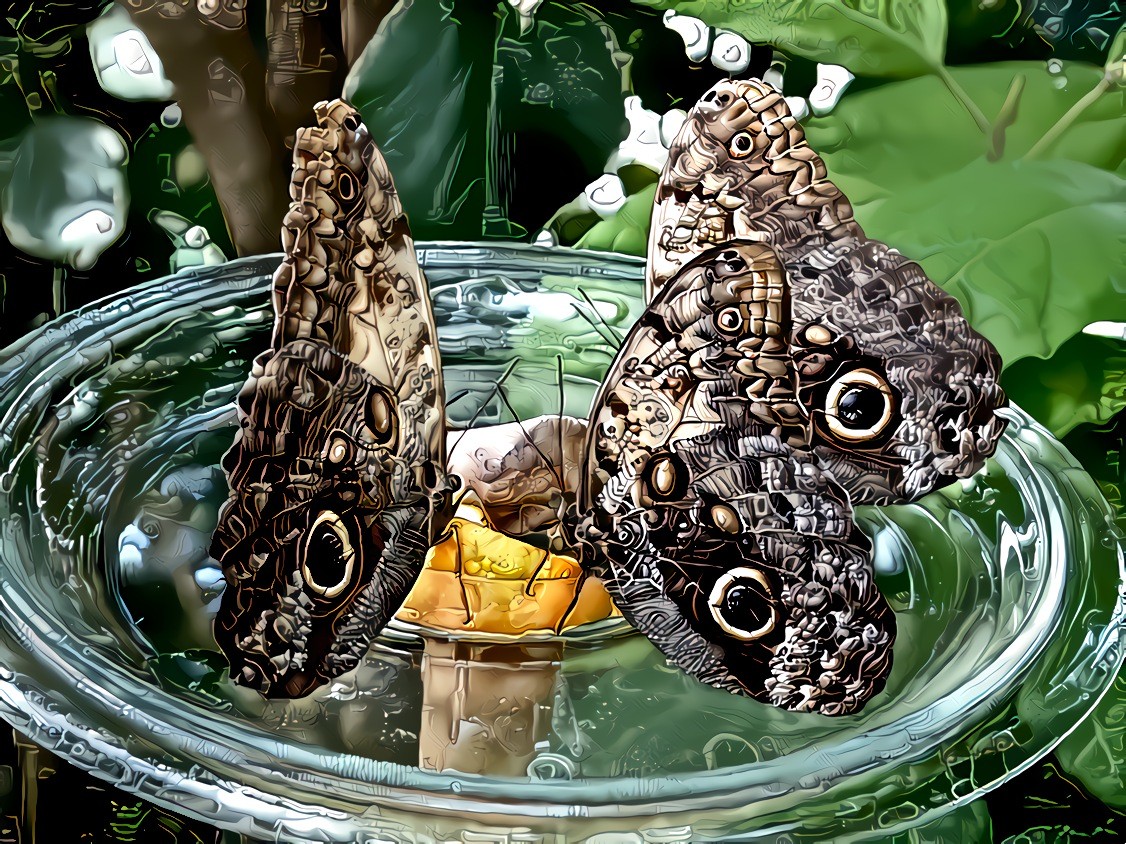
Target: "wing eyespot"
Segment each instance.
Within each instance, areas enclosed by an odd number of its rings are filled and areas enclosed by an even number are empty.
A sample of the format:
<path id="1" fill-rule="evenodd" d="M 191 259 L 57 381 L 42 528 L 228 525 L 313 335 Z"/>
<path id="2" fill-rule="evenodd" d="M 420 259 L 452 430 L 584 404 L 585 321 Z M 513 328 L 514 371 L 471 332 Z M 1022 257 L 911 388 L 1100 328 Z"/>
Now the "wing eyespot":
<path id="1" fill-rule="evenodd" d="M 396 418 L 392 399 L 385 391 L 378 389 L 372 389 L 365 408 L 365 424 L 374 437 L 377 443 L 384 444 L 392 443 L 395 439 L 396 431 Z"/>
<path id="2" fill-rule="evenodd" d="M 735 535 L 743 532 L 743 526 L 740 517 L 735 509 L 725 504 L 719 503 L 711 506 L 708 511 L 708 517 L 712 525 L 727 534 Z"/>
<path id="3" fill-rule="evenodd" d="M 325 599 L 334 599 L 349 590 L 356 567 L 356 551 L 352 544 L 347 527 L 339 516 L 331 510 L 325 510 L 320 512 L 308 530 L 301 551 L 301 572 L 303 580 L 310 591 Z"/>
<path id="4" fill-rule="evenodd" d="M 330 441 L 326 453 L 326 458 L 330 463 L 339 465 L 348 461 L 351 457 L 353 452 L 352 445 L 348 440 L 340 436 L 335 436 Z"/>
<path id="5" fill-rule="evenodd" d="M 723 333 L 730 335 L 738 332 L 744 327 L 744 318 L 739 308 L 733 306 L 724 308 L 716 314 L 715 321 L 716 328 Z"/>
<path id="6" fill-rule="evenodd" d="M 861 368 L 848 371 L 836 379 L 830 386 L 825 397 L 824 415 L 830 433 L 837 439 L 849 444 L 869 441 L 878 437 L 885 432 L 895 417 L 895 403 L 892 391 L 885 378 L 871 369 Z"/>
<path id="7" fill-rule="evenodd" d="M 747 157 L 753 152 L 754 146 L 753 138 L 750 132 L 746 131 L 740 131 L 731 138 L 728 144 L 728 152 L 731 157 L 737 159 L 742 159 Z"/>
<path id="8" fill-rule="evenodd" d="M 682 499 L 687 489 L 689 477 L 688 469 L 678 457 L 670 453 L 660 453 L 651 457 L 647 463 L 642 477 L 644 492 L 651 501 L 660 503 Z"/>
<path id="9" fill-rule="evenodd" d="M 717 579 L 709 595 L 708 604 L 713 619 L 724 632 L 742 641 L 752 641 L 762 638 L 773 631 L 776 621 L 772 591 L 764 574 L 758 570 L 746 567 L 737 567 L 726 572 Z"/>
<path id="10" fill-rule="evenodd" d="M 674 465 L 666 458 L 659 460 L 651 475 L 653 488 L 662 495 L 667 495 L 673 491 L 676 481 L 676 475 Z"/>
<path id="11" fill-rule="evenodd" d="M 833 333 L 825 326 L 818 324 L 813 324 L 805 327 L 802 337 L 805 342 L 814 345 L 822 346 L 832 344 L 834 337 Z"/>

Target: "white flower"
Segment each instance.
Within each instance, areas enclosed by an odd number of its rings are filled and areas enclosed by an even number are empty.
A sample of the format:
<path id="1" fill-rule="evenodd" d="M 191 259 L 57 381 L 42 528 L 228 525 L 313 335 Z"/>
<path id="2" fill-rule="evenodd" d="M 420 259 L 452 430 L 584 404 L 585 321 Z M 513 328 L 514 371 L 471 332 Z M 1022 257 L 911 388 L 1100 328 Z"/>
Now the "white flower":
<path id="1" fill-rule="evenodd" d="M 603 217 L 609 217 L 616 213 L 626 202 L 626 196 L 623 182 L 616 174 L 604 174 L 585 188 L 584 195 L 592 210 Z"/>
<path id="2" fill-rule="evenodd" d="M 671 147 L 687 118 L 687 112 L 680 109 L 672 109 L 661 116 L 659 129 L 661 145 L 667 149 Z"/>
<path id="3" fill-rule="evenodd" d="M 678 33 L 684 42 L 686 55 L 692 62 L 702 62 L 710 53 L 710 29 L 707 24 L 697 18 L 676 14 L 670 10 L 665 13 L 663 20 L 665 27 Z"/>
<path id="4" fill-rule="evenodd" d="M 520 26 L 521 34 L 526 34 L 531 28 L 534 22 L 534 13 L 542 3 L 542 0 L 508 0 L 510 6 L 517 12 L 520 22 Z"/>
<path id="5" fill-rule="evenodd" d="M 164 230 L 176 247 L 169 260 L 171 273 L 188 267 L 201 266 L 213 266 L 225 263 L 227 259 L 219 247 L 213 243 L 206 228 L 199 225 L 193 225 L 189 220 L 171 211 L 159 211 L 152 214 L 152 222 Z"/>
<path id="6" fill-rule="evenodd" d="M 663 166 L 668 154 L 667 148 L 661 144 L 660 116 L 642 106 L 640 98 L 635 95 L 625 98 L 625 113 L 630 126 L 627 136 L 611 155 L 607 163 L 606 171 L 616 171 L 623 166 L 636 163 L 654 170 L 659 171 Z"/>
<path id="7" fill-rule="evenodd" d="M 134 26 L 127 11 L 121 6 L 115 4 L 86 28 L 92 64 L 100 86 L 109 94 L 123 100 L 167 100 L 173 98 L 174 88 L 164 73 L 163 66 L 155 50 L 145 35 Z"/>
<path id="8" fill-rule="evenodd" d="M 741 73 L 749 67 L 751 59 L 751 45 L 741 36 L 736 33 L 724 30 L 720 30 L 716 35 L 711 51 L 711 62 L 716 68 L 731 73 Z"/>
<path id="9" fill-rule="evenodd" d="M 809 97 L 809 104 L 815 115 L 825 115 L 832 111 L 843 94 L 855 77 L 845 68 L 841 66 L 822 64 L 817 64 L 818 79 Z"/>
<path id="10" fill-rule="evenodd" d="M 809 104 L 805 98 L 794 96 L 784 98 L 795 120 L 802 121 L 809 113 Z"/>
<path id="11" fill-rule="evenodd" d="M 11 177 L 0 196 L 3 228 L 12 244 L 29 255 L 54 261 L 64 261 L 77 269 L 89 269 L 101 254 L 123 233 L 128 204 L 128 191 L 123 168 L 128 155 L 125 143 L 113 130 L 91 118 L 55 116 L 40 120 L 25 131 L 13 155 Z"/>

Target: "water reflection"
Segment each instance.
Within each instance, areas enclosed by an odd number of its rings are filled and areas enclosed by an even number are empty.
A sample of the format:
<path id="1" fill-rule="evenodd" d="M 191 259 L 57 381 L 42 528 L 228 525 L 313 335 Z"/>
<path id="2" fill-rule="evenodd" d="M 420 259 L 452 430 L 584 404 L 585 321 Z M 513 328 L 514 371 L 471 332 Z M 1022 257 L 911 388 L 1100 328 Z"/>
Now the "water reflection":
<path id="1" fill-rule="evenodd" d="M 413 763 L 427 770 L 523 776 L 548 737 L 562 648 L 560 641 L 534 644 L 462 642 L 427 637 L 409 647 L 374 646 L 356 670 L 297 700 L 266 700 L 217 676 L 212 685 L 240 711 L 271 730 L 305 743 L 337 748 L 364 756 Z M 170 471 L 121 510 L 123 526 L 116 532 L 116 575 L 137 629 L 160 654 L 215 650 L 211 627 L 224 584 L 219 566 L 207 553 L 225 484 L 217 468 L 191 464 Z"/>
<path id="2" fill-rule="evenodd" d="M 157 638 L 180 642 L 185 647 L 211 647 L 211 619 L 217 611 L 224 585 L 221 569 L 208 555 L 211 534 L 217 517 L 216 498 L 226 487 L 218 468 L 190 465 L 178 469 L 165 476 L 156 487 L 144 493 L 137 503 L 137 514 L 119 531 L 117 540 L 118 570 L 121 585 L 147 604 L 158 596 L 141 597 L 140 592 L 172 590 L 181 613 L 158 613 L 147 621 L 150 632 L 155 625 L 166 629 L 156 633 Z"/>
<path id="3" fill-rule="evenodd" d="M 531 766 L 537 779 L 573 775 L 577 768 L 573 760 L 550 750 L 554 706 L 561 681 L 559 675 L 562 644 L 557 642 L 535 644 L 460 642 L 425 637 L 419 650 L 396 650 L 378 646 L 369 651 L 360 667 L 314 693 L 300 699 L 264 701 L 248 689 L 229 687 L 244 711 L 259 709 L 256 720 L 266 728 L 304 743 L 336 748 L 370 758 L 396 761 L 432 771 L 526 777 Z"/>
<path id="4" fill-rule="evenodd" d="M 421 668 L 423 692 L 419 738 L 419 768 L 436 771 L 455 770 L 466 773 L 512 776 L 525 776 L 539 749 L 546 748 L 552 713 L 551 701 L 560 665 L 562 646 L 557 641 L 535 645 L 472 643 L 426 639 Z"/>

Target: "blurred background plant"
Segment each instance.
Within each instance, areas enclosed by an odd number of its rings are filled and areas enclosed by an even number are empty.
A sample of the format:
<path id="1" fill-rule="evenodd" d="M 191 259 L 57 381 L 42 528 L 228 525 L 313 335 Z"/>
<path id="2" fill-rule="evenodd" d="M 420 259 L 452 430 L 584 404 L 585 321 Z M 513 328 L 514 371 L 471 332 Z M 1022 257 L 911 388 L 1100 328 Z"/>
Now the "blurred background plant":
<path id="1" fill-rule="evenodd" d="M 3 344 L 57 314 L 182 268 L 278 249 L 293 132 L 310 121 L 313 102 L 344 93 L 359 109 L 386 154 L 419 239 L 516 240 L 643 254 L 656 175 L 686 110 L 713 81 L 724 76 L 763 76 L 780 87 L 867 231 L 913 257 L 963 304 L 971 320 L 1003 352 L 1007 392 L 1068 444 L 1119 507 L 1126 461 L 1126 194 L 1123 183 L 1126 142 L 1126 14 L 1120 0 L 604 0 L 596 4 L 532 0 L 118 0 L 2 0 L 0 22 L 0 340 Z M 1120 840 L 1126 789 L 1126 682 L 1116 688 L 1045 764 L 959 816 L 957 837 L 967 840 Z"/>

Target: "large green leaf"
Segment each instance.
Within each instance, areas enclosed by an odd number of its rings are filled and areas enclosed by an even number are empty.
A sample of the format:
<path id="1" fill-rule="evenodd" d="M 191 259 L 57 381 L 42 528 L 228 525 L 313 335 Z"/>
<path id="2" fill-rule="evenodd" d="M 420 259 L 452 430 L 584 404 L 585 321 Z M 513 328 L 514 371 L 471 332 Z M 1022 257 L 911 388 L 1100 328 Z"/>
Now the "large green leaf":
<path id="1" fill-rule="evenodd" d="M 1071 64 L 1055 76 L 1037 62 L 954 69 L 955 80 L 992 114 L 998 113 L 1015 75 L 1027 80 L 1014 124 L 1008 127 L 1001 161 L 986 161 L 986 140 L 938 80 L 921 77 L 846 96 L 832 115 L 807 122 L 809 143 L 824 156 L 830 175 L 850 198 L 866 232 L 920 261 L 929 274 L 961 301 L 972 323 L 997 345 L 1006 364 L 1005 385 L 1014 399 L 1059 434 L 1085 422 L 1103 422 L 1126 405 L 1126 353 L 1115 343 L 1077 336 L 1091 321 L 1126 320 L 1126 189 L 1120 172 L 1126 147 L 1123 95 L 1115 91 L 1100 98 L 1045 151 L 1045 160 L 1019 160 L 1103 76 L 1100 68 Z M 584 247 L 644 253 L 650 191 L 633 196 L 616 216 L 592 226 L 578 243 Z"/>
<path id="2" fill-rule="evenodd" d="M 387 17 L 350 72 L 343 94 L 359 111 L 387 159 L 416 237 L 479 239 L 486 202 L 487 136 L 491 102 L 496 21 L 492 7 L 465 0 L 402 0 Z"/>
<path id="3" fill-rule="evenodd" d="M 544 4 L 526 32 L 509 6 L 465 0 L 402 0 L 385 20 L 349 74 L 343 93 L 358 109 L 386 157 L 416 236 L 428 239 L 516 238 L 539 222 L 580 185 L 596 177 L 628 128 L 622 99 L 630 92 L 628 69 L 631 56 L 619 48 L 614 31 L 593 7 L 585 4 Z M 527 172 L 547 167 L 551 178 L 522 178 Z"/>
<path id="4" fill-rule="evenodd" d="M 961 301 L 969 319 L 997 346 L 1008 366 L 1028 356 L 1048 358 L 1086 325 L 1097 320 L 1126 320 L 1126 268 L 1122 265 L 1126 247 L 1126 183 L 1119 175 L 1072 161 L 990 163 L 980 159 L 957 171 L 898 193 L 857 214 L 870 235 L 890 243 L 921 263 L 931 277 Z"/>
<path id="5" fill-rule="evenodd" d="M 737 32 L 753 43 L 770 43 L 788 53 L 821 62 L 843 65 L 858 75 L 909 77 L 938 71 L 942 67 L 947 35 L 947 12 L 944 0 L 685 0 L 637 0 L 643 4 L 699 18 L 713 26 Z"/>
<path id="6" fill-rule="evenodd" d="M 1103 422 L 1126 405 L 1126 360 L 1119 344 L 1076 335 L 1091 321 L 1126 320 L 1126 193 L 1120 173 L 1126 151 L 1126 119 L 1121 92 L 1103 95 L 1045 151 L 1045 161 L 1020 161 L 1021 157 L 1103 77 L 1099 68 L 1071 63 L 1054 75 L 1037 62 L 954 69 L 956 80 L 991 115 L 998 114 L 1012 79 L 1023 75 L 1025 84 L 1014 123 L 1006 130 L 1002 161 L 991 163 L 984 159 L 985 141 L 937 79 L 920 78 L 846 96 L 832 115 L 808 122 L 808 140 L 824 157 L 831 176 L 851 200 L 865 231 L 919 260 L 934 279 L 961 300 L 972 322 L 998 346 L 1006 363 L 1005 386 L 1015 400 L 1058 434 L 1085 422 Z"/>
<path id="7" fill-rule="evenodd" d="M 931 277 L 960 300 L 970 321 L 997 346 L 1007 367 L 1003 382 L 1011 397 L 1059 434 L 1082 422 L 1103 421 L 1123 407 L 1124 361 L 1117 345 L 1081 337 L 1069 343 L 1087 324 L 1101 320 L 1126 320 L 1126 183 L 1117 174 L 1072 161 L 990 163 L 980 158 L 956 172 L 909 187 L 857 211 L 868 233 L 918 259 Z"/>
<path id="8" fill-rule="evenodd" d="M 1050 359 L 1026 358 L 1007 368 L 1004 374 L 1004 384 L 1010 395 L 1028 412 L 1053 431 L 1062 433 L 1084 424 L 1103 425 L 1126 407 L 1126 348 L 1121 342 L 1079 334 L 1064 343 Z"/>
<path id="9" fill-rule="evenodd" d="M 831 177 L 857 207 L 861 222 L 871 203 L 929 183 L 937 176 L 957 170 L 984 156 L 988 141 L 939 80 L 930 77 L 889 83 L 873 89 L 847 94 L 829 116 L 809 119 L 805 124 L 809 144 L 824 157 Z M 951 75 L 992 120 L 999 113 L 1013 79 L 1023 75 L 1025 82 L 1015 121 L 1005 132 L 1004 159 L 1020 158 L 1103 77 L 1103 69 L 1084 64 L 1064 64 L 1056 74 L 1040 62 L 1005 62 L 986 65 L 951 69 Z M 1104 95 L 1046 151 L 1045 158 L 1069 159 L 1112 171 L 1121 166 L 1126 152 L 1126 100 L 1121 91 Z"/>

